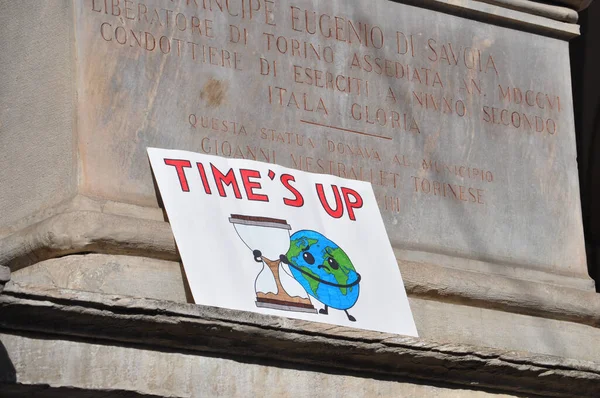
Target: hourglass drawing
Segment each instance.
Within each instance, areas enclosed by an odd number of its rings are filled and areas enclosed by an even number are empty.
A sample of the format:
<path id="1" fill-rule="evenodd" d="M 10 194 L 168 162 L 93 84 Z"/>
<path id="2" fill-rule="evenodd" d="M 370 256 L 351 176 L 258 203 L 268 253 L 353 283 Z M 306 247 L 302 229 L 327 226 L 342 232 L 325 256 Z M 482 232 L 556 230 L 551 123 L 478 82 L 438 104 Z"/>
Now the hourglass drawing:
<path id="1" fill-rule="evenodd" d="M 236 214 L 231 214 L 229 220 L 233 225 L 239 237 L 250 250 L 254 261 L 263 265 L 255 280 L 256 303 L 257 307 L 276 309 L 280 310 L 313 313 L 317 312 L 310 300 L 306 291 L 293 277 L 288 265 L 280 261 L 280 256 L 288 251 L 290 244 L 290 234 L 291 226 L 284 220 L 265 217 L 248 216 Z M 252 261 L 250 255 L 248 261 Z"/>

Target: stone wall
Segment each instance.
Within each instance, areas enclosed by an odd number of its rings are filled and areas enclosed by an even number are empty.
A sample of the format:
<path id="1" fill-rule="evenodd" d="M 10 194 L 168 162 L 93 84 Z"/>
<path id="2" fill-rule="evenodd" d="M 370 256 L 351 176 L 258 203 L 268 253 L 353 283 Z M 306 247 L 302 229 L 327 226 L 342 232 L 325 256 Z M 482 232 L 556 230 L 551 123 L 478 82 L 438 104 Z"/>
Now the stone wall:
<path id="1" fill-rule="evenodd" d="M 578 35 L 577 12 L 586 2 L 564 0 L 557 6 L 522 0 L 452 1 L 261 2 L 253 16 L 192 7 L 184 2 L 135 1 L 19 1 L 0 0 L 0 72 L 0 261 L 1 267 L 0 326 L 2 387 L 14 395 L 32 393 L 48 396 L 127 396 L 294 395 L 383 395 L 484 396 L 504 393 L 567 396 L 598 396 L 600 300 L 587 273 L 579 199 L 567 40 Z M 421 340 L 251 314 L 193 306 L 177 249 L 144 152 L 147 146 L 177 148 L 227 156 L 252 157 L 300 169 L 371 181 L 374 187 L 410 300 Z M 343 40 L 315 36 L 293 15 L 304 9 L 349 21 L 372 34 Z M 346 78 L 347 88 L 319 86 L 315 70 Z M 475 196 L 442 195 L 442 184 Z M 164 8 L 174 11 L 170 26 Z M 375 58 L 384 60 L 378 74 Z"/>

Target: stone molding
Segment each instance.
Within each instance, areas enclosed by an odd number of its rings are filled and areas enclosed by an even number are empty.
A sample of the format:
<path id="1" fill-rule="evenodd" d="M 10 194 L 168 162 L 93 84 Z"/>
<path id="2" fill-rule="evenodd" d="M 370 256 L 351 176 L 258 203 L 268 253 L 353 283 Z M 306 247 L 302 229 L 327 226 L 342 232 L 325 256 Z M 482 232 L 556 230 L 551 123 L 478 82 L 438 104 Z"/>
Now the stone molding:
<path id="1" fill-rule="evenodd" d="M 218 308 L 59 289 L 47 289 L 10 284 L 0 296 L 0 329 L 10 333 L 33 332 L 58 336 L 99 340 L 112 345 L 140 343 L 155 349 L 183 350 L 203 354 L 255 358 L 259 360 L 278 361 L 296 366 L 330 368 L 338 371 L 400 379 L 410 379 L 472 387 L 492 389 L 496 391 L 561 397 L 580 396 L 598 396 L 600 392 L 600 365 L 590 362 L 462 345 L 440 343 L 402 336 Z"/>
<path id="2" fill-rule="evenodd" d="M 8 266 L 14 271 L 40 261 L 65 255 L 84 252 L 109 253 L 113 254 L 136 255 L 167 260 L 178 261 L 179 257 L 169 223 L 85 210 L 80 210 L 54 215 L 36 224 L 27 227 L 0 240 L 0 263 Z"/>
<path id="3" fill-rule="evenodd" d="M 0 292 L 1 294 L 3 290 L 6 283 L 10 281 L 11 277 L 11 273 L 10 268 L 0 265 Z"/>
<path id="4" fill-rule="evenodd" d="M 87 252 L 116 255 L 130 255 L 179 262 L 180 260 L 170 226 L 167 222 L 157 220 L 155 209 L 137 209 L 137 217 L 113 213 L 124 210 L 108 202 L 101 203 L 80 197 L 66 211 L 48 215 L 45 219 L 0 239 L 0 263 L 14 271 L 41 261 L 67 255 Z M 423 263 L 399 260 L 399 265 L 409 296 L 442 301 L 573 322 L 600 327 L 600 295 L 580 285 L 587 282 L 573 276 L 564 275 L 553 276 L 555 283 L 544 283 L 512 278 L 497 274 L 487 274 Z M 133 212 L 129 207 L 127 213 Z"/>
<path id="5" fill-rule="evenodd" d="M 452 0 L 391 0 L 423 8 L 427 8 L 484 22 L 566 40 L 579 36 L 580 32 L 579 27 L 576 23 L 578 16 L 577 11 L 570 7 L 559 6 L 526 0 L 462 0 L 458 1 Z M 571 0 L 574 4 L 578 0 Z M 564 0 L 565 4 L 570 0 Z"/>
<path id="6" fill-rule="evenodd" d="M 592 2 L 594 0 L 553 0 L 553 2 L 554 2 L 565 5 L 565 6 L 570 7 L 576 10 L 577 11 L 581 11 L 588 7 Z"/>
<path id="7" fill-rule="evenodd" d="M 600 295 L 593 291 L 587 291 L 542 283 L 509 278 L 501 276 L 448 268 L 430 264 L 406 262 L 399 260 L 399 265 L 408 295 L 414 297 L 497 310 L 584 324 L 600 328 Z"/>
<path id="8" fill-rule="evenodd" d="M 545 17 L 559 21 L 571 23 L 576 23 L 578 19 L 578 13 L 576 9 L 527 0 L 478 0 L 478 1 L 514 10 Z"/>

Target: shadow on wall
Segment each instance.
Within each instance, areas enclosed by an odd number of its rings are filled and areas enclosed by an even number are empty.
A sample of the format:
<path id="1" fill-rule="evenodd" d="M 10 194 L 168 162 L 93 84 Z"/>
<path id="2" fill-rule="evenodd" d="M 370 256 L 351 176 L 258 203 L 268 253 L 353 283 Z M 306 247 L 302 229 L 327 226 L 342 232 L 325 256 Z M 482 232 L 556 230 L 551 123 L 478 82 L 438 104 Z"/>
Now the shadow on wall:
<path id="1" fill-rule="evenodd" d="M 600 20 L 600 1 L 594 1 L 591 6 L 580 14 L 581 36 L 571 41 L 571 65 L 576 134 L 577 142 L 577 157 L 579 173 L 583 221 L 587 253 L 589 274 L 596 282 L 596 290 L 600 292 L 600 182 L 600 126 L 600 76 L 597 72 L 600 68 L 600 26 L 596 21 Z"/>
<path id="2" fill-rule="evenodd" d="M 16 370 L 1 339 L 0 342 L 0 385 L 9 384 L 16 384 Z"/>

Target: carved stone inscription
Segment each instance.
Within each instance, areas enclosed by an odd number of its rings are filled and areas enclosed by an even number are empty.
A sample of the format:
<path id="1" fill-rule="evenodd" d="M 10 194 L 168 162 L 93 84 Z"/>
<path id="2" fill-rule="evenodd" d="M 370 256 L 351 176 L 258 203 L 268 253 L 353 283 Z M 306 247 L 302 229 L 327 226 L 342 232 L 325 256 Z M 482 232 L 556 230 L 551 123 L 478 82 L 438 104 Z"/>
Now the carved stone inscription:
<path id="1" fill-rule="evenodd" d="M 457 256 L 497 263 L 533 266 L 574 275 L 585 271 L 576 168 L 567 43 L 387 1 L 232 0 L 80 0 L 77 19 L 77 52 L 82 85 L 79 93 L 82 166 L 87 191 L 119 201 L 153 204 L 155 195 L 145 154 L 145 146 L 185 149 L 221 156 L 251 159 L 372 182 L 393 244 L 397 248 Z"/>

